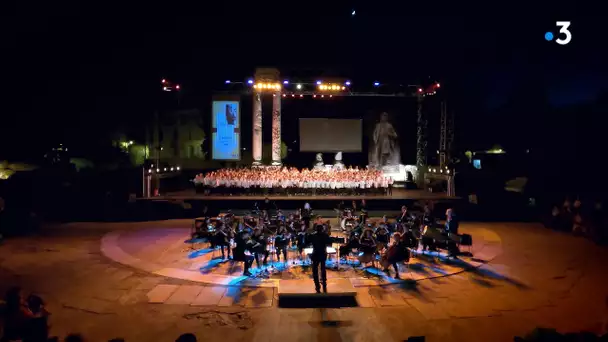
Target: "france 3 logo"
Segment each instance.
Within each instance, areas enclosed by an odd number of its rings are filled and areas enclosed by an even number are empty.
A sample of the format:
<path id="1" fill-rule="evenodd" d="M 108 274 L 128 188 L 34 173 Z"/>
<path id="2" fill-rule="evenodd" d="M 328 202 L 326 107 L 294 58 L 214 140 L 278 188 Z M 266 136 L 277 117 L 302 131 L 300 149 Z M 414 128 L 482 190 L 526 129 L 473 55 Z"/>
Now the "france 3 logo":
<path id="1" fill-rule="evenodd" d="M 556 25 L 559 29 L 558 34 L 554 34 L 554 33 L 550 31 L 545 33 L 545 41 L 551 41 L 555 40 L 556 43 L 560 45 L 566 45 L 571 42 L 572 38 L 572 34 L 569 29 L 571 24 L 571 21 L 556 21 Z"/>

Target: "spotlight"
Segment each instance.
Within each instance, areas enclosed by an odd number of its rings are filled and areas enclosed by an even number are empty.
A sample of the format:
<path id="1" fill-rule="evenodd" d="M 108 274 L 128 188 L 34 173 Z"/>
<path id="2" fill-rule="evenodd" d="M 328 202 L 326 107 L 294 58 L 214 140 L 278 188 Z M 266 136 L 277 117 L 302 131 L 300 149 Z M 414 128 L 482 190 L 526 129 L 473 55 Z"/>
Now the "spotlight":
<path id="1" fill-rule="evenodd" d="M 226 80 L 225 82 L 226 84 L 230 84 L 232 82 L 230 80 Z"/>
<path id="2" fill-rule="evenodd" d="M 156 172 L 160 172 L 160 168 L 159 170 L 157 167 Z"/>
<path id="3" fill-rule="evenodd" d="M 174 167 L 171 167 L 171 171 L 174 171 Z"/>
<path id="4" fill-rule="evenodd" d="M 162 79 L 161 82 L 161 83 L 165 84 L 163 83 L 166 83 L 166 79 Z"/>
<path id="5" fill-rule="evenodd" d="M 283 94 L 283 97 L 286 97 L 286 94 Z"/>
<path id="6" fill-rule="evenodd" d="M 445 173 L 450 174 L 450 170 L 449 169 L 445 171 L 447 172 Z"/>
<path id="7" fill-rule="evenodd" d="M 180 169 L 179 165 L 178 167 L 177 165 L 176 170 L 179 171 Z"/>
<path id="8" fill-rule="evenodd" d="M 175 89 L 176 87 L 176 90 L 180 90 L 180 85 L 176 85 Z"/>
<path id="9" fill-rule="evenodd" d="M 378 82 L 374 82 L 374 86 L 378 86 L 381 84 Z"/>
<path id="10" fill-rule="evenodd" d="M 345 90 L 345 88 L 346 87 L 342 86 L 342 90 Z"/>
<path id="11" fill-rule="evenodd" d="M 317 94 L 313 95 L 313 98 L 316 98 L 317 95 L 315 95 Z"/>
<path id="12" fill-rule="evenodd" d="M 249 84 L 253 84 L 253 80 L 248 80 L 247 83 Z"/>
<path id="13" fill-rule="evenodd" d="M 349 82 L 348 80 L 345 84 L 346 86 L 350 86 L 351 84 L 350 80 Z"/>
<path id="14" fill-rule="evenodd" d="M 334 95 L 329 95 L 330 98 L 334 97 L 332 96 Z"/>
<path id="15" fill-rule="evenodd" d="M 167 168 L 164 168 L 164 171 L 167 171 Z"/>
<path id="16" fill-rule="evenodd" d="M 294 93 L 293 95 L 292 93 L 292 97 L 295 97 Z"/>
<path id="17" fill-rule="evenodd" d="M 321 81 L 317 81 L 316 83 L 317 85 L 321 85 L 323 83 Z"/>
<path id="18" fill-rule="evenodd" d="M 287 85 L 288 84 L 290 83 L 286 80 L 282 82 L 284 83 L 283 84 Z"/>
<path id="19" fill-rule="evenodd" d="M 151 173 L 152 173 L 152 169 L 149 169 L 148 172 Z"/>
<path id="20" fill-rule="evenodd" d="M 321 98 L 324 98 L 324 95 L 321 95 Z"/>

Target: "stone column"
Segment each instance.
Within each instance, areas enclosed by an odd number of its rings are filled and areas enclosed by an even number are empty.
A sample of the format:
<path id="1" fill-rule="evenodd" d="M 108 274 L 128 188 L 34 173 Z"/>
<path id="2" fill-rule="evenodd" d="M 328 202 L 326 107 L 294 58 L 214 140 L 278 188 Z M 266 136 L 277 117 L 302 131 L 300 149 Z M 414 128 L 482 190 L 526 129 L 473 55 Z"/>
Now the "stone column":
<path id="1" fill-rule="evenodd" d="M 253 100 L 253 122 L 252 147 L 253 165 L 257 166 L 262 164 L 262 108 L 261 93 L 258 91 L 254 91 Z"/>
<path id="2" fill-rule="evenodd" d="M 272 125 L 272 166 L 278 166 L 282 165 L 281 156 L 281 92 L 280 91 L 273 93 Z"/>

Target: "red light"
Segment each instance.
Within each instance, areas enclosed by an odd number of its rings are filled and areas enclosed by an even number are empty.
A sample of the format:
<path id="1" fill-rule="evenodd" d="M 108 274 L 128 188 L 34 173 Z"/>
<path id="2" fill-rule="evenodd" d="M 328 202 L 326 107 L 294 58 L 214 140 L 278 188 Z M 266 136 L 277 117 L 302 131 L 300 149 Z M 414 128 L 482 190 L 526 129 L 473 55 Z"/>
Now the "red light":
<path id="1" fill-rule="evenodd" d="M 161 83 L 165 84 L 163 83 L 166 83 L 166 81 L 167 80 L 163 79 L 162 78 Z"/>
<path id="2" fill-rule="evenodd" d="M 304 96 L 301 94 L 300 97 L 301 98 Z"/>
<path id="3" fill-rule="evenodd" d="M 440 84 L 438 82 L 436 85 L 436 88 L 440 88 Z"/>
<path id="4" fill-rule="evenodd" d="M 283 94 L 283 97 L 286 97 L 286 94 Z"/>
<path id="5" fill-rule="evenodd" d="M 313 95 L 313 98 L 316 98 L 317 95 Z"/>
<path id="6" fill-rule="evenodd" d="M 180 85 L 176 85 L 175 89 L 176 88 L 178 91 L 180 89 Z"/>
<path id="7" fill-rule="evenodd" d="M 295 97 L 294 93 L 293 95 L 292 93 L 292 97 Z"/>
<path id="8" fill-rule="evenodd" d="M 421 93 L 423 92 L 423 89 L 422 88 L 418 88 L 418 92 Z"/>

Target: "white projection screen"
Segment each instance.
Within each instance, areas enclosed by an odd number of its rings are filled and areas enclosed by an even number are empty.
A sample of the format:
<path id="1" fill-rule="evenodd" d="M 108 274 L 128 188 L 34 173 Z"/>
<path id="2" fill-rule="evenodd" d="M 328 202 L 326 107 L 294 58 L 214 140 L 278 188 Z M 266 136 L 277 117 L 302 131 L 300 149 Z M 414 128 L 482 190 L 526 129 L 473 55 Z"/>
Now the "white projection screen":
<path id="1" fill-rule="evenodd" d="M 299 118 L 299 124 L 300 146 L 300 152 L 362 152 L 362 120 L 358 119 L 339 119 L 317 118 Z"/>

